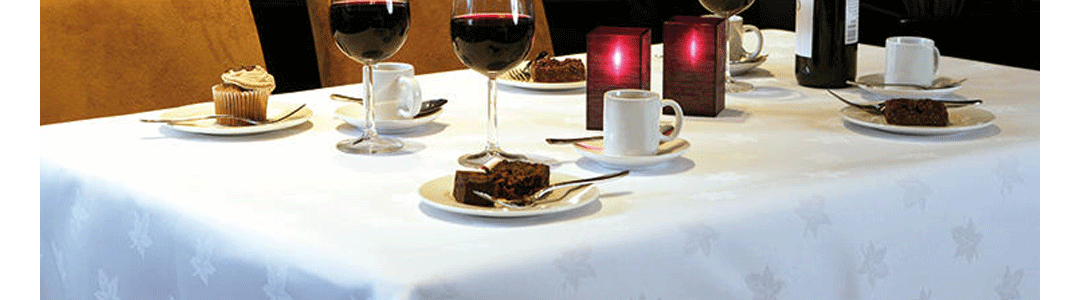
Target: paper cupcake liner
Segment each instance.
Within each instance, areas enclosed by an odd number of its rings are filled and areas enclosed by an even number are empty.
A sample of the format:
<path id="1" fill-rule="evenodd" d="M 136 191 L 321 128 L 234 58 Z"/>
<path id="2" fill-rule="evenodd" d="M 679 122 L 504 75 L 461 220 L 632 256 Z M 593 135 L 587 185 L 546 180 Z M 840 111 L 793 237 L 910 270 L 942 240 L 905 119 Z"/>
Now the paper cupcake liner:
<path id="1" fill-rule="evenodd" d="M 213 94 L 215 114 L 224 114 L 247 118 L 258 121 L 266 121 L 267 105 L 270 92 L 266 90 L 260 90 L 240 91 L 223 89 L 216 86 L 213 89 Z M 251 124 L 239 120 L 227 118 L 217 119 L 218 124 L 230 126 L 246 126 Z"/>

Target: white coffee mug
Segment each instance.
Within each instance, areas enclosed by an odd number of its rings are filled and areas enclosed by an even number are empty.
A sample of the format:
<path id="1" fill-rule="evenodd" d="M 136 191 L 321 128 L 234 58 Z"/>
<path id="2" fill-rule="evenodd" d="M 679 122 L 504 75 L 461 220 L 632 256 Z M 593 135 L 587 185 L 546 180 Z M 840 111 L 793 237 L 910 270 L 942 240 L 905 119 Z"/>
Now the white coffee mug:
<path id="1" fill-rule="evenodd" d="M 884 78 L 886 84 L 911 84 L 928 86 L 936 79 L 939 69 L 940 53 L 934 45 L 934 41 L 927 38 L 907 36 L 897 36 L 886 39 L 886 62 Z"/>
<path id="2" fill-rule="evenodd" d="M 729 60 L 733 61 L 750 60 L 756 59 L 762 50 L 764 38 L 762 33 L 756 26 L 748 24 L 743 24 L 743 17 L 735 15 L 728 18 L 727 37 L 730 51 Z M 744 33 L 753 32 L 757 37 L 757 44 L 753 51 L 749 51 L 743 46 L 744 38 Z"/>
<path id="3" fill-rule="evenodd" d="M 419 82 L 414 77 L 415 71 L 414 67 L 408 63 L 392 62 L 377 63 L 372 70 L 374 97 L 365 97 L 365 99 L 374 99 L 372 105 L 376 120 L 411 119 L 419 113 L 422 101 Z"/>
<path id="4" fill-rule="evenodd" d="M 603 138 L 604 142 L 603 153 L 607 155 L 626 156 L 648 156 L 656 154 L 660 142 L 674 140 L 682 129 L 683 113 L 678 103 L 669 99 L 661 99 L 660 94 L 648 90 L 626 89 L 608 91 L 604 93 L 603 124 Z M 675 113 L 675 119 L 674 130 L 668 135 L 662 134 L 659 130 L 659 119 L 664 107 L 672 107 Z"/>

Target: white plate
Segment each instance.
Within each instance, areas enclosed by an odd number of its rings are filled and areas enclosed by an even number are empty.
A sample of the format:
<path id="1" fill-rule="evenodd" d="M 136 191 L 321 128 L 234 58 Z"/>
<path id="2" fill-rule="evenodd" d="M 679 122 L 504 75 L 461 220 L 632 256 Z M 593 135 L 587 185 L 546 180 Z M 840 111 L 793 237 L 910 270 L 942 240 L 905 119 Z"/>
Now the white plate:
<path id="1" fill-rule="evenodd" d="M 312 115 L 312 110 L 306 107 L 286 119 L 275 123 L 268 124 L 244 126 L 226 126 L 218 124 L 215 120 L 211 119 L 169 124 L 165 125 L 176 130 L 187 132 L 215 135 L 245 135 L 273 131 L 292 127 L 306 122 Z M 204 102 L 174 108 L 166 110 L 160 115 L 161 119 L 183 118 L 210 115 L 214 114 L 214 102 Z M 290 112 L 301 104 L 270 101 L 267 106 L 267 119 L 274 119 Z"/>
<path id="2" fill-rule="evenodd" d="M 893 86 L 887 87 L 874 86 L 858 84 L 857 86 L 862 89 L 869 92 L 884 96 L 893 97 L 924 98 L 931 98 L 940 97 L 955 92 L 961 88 L 963 84 L 952 87 L 937 89 L 927 90 L 911 87 L 897 87 Z M 857 78 L 856 82 L 875 83 L 884 83 L 884 75 L 881 73 L 876 73 Z M 935 80 L 950 80 L 951 78 L 940 76 Z"/>
<path id="3" fill-rule="evenodd" d="M 618 169 L 639 169 L 649 167 L 672 160 L 678 157 L 689 148 L 690 143 L 682 138 L 677 138 L 671 141 L 659 144 L 658 154 L 649 156 L 628 156 L 608 155 L 603 153 L 603 140 L 596 140 L 578 143 L 574 144 L 575 150 L 582 155 L 606 167 Z"/>
<path id="4" fill-rule="evenodd" d="M 738 75 L 746 72 L 754 68 L 759 66 L 765 62 L 769 54 L 761 54 L 753 60 L 736 62 L 731 62 L 730 65 L 732 75 Z"/>
<path id="5" fill-rule="evenodd" d="M 895 133 L 914 135 L 943 135 L 956 133 L 983 128 L 992 125 L 995 117 L 992 113 L 975 107 L 968 107 L 948 109 L 948 125 L 943 127 L 927 126 L 916 126 L 894 125 L 887 123 L 884 116 L 872 114 L 864 110 L 849 106 L 847 106 L 840 111 L 844 119 L 848 121 L 862 126 Z"/>
<path id="6" fill-rule="evenodd" d="M 598 188 L 594 185 L 573 190 L 562 200 L 521 209 L 512 209 L 500 207 L 485 207 L 465 204 L 455 201 L 453 197 L 454 175 L 447 175 L 427 182 L 420 187 L 419 192 L 422 196 L 424 203 L 439 209 L 455 213 L 470 215 L 490 217 L 524 217 L 556 213 L 570 210 L 585 206 L 597 200 L 599 195 Z M 557 173 L 551 173 L 550 182 L 556 183 L 579 179 L 573 176 Z"/>
<path id="7" fill-rule="evenodd" d="M 508 76 L 509 72 L 508 72 L 497 78 L 497 83 L 520 88 L 540 90 L 556 90 L 577 89 L 586 87 L 586 82 L 585 80 L 573 82 L 555 83 L 550 83 L 526 81 L 522 81 L 513 79 Z M 525 64 L 524 62 L 515 67 L 515 69 L 523 69 Z M 581 58 L 583 64 L 585 60 Z"/>
<path id="8" fill-rule="evenodd" d="M 375 124 L 376 130 L 380 133 L 392 134 L 409 132 L 420 128 L 438 118 L 442 111 L 440 107 L 436 112 L 419 118 L 396 120 L 376 120 Z M 342 120 L 349 124 L 358 128 L 365 128 L 364 110 L 362 104 L 354 103 L 351 103 L 340 106 L 335 110 L 335 114 Z"/>

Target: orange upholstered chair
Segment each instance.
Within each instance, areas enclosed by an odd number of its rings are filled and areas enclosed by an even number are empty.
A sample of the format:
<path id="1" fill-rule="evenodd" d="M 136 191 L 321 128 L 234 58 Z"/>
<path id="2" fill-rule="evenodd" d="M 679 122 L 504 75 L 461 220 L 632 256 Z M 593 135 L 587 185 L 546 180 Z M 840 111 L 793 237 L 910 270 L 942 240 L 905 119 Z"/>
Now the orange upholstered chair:
<path id="1" fill-rule="evenodd" d="M 200 102 L 211 101 L 211 86 L 220 80 L 220 74 L 231 67 L 256 64 L 265 66 L 257 31 L 248 0 L 181 0 L 159 1 L 133 0 L 40 0 L 40 91 L 40 123 L 44 124 L 146 111 Z"/>
<path id="2" fill-rule="evenodd" d="M 414 65 L 417 75 L 422 74 L 467 68 L 458 59 L 454 53 L 451 43 L 449 29 L 453 0 L 417 0 L 410 2 L 410 29 L 403 47 L 386 61 L 405 62 Z M 345 56 L 336 46 L 331 36 L 331 29 L 329 23 L 329 12 L 330 0 L 306 0 L 311 23 L 322 86 L 326 87 L 363 82 L 361 64 Z M 528 57 L 534 57 L 543 50 L 553 53 L 550 32 L 541 0 L 534 0 L 535 35 L 533 49 Z"/>

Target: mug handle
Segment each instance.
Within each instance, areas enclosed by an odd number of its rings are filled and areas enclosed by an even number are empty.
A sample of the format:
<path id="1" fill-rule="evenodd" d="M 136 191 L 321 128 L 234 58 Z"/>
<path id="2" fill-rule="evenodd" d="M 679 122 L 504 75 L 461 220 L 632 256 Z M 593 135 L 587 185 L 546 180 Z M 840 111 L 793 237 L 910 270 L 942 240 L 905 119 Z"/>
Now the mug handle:
<path id="1" fill-rule="evenodd" d="M 763 49 L 763 44 L 764 38 L 762 33 L 759 28 L 753 25 L 748 24 L 744 24 L 743 29 L 744 33 L 747 32 L 752 32 L 757 35 L 758 39 L 757 40 L 757 46 L 755 50 L 750 53 L 747 57 L 752 60 L 757 58 L 760 54 Z"/>
<path id="2" fill-rule="evenodd" d="M 401 117 L 408 118 L 413 118 L 420 112 L 422 104 L 421 90 L 420 89 L 419 83 L 414 77 L 406 77 L 402 76 L 398 81 L 400 85 L 405 87 L 404 89 L 405 93 L 412 92 L 401 100 L 405 101 L 404 109 L 399 109 L 398 113 Z"/>
<path id="3" fill-rule="evenodd" d="M 940 53 L 937 47 L 932 47 L 933 51 L 934 65 L 934 70 L 933 72 L 935 76 L 935 78 L 938 73 L 939 67 Z"/>
<path id="4" fill-rule="evenodd" d="M 674 110 L 675 114 L 675 121 L 674 128 L 669 136 L 661 133 L 661 137 L 660 141 L 663 142 L 674 140 L 680 133 L 683 121 L 683 112 L 680 105 L 676 101 L 669 99 L 662 99 L 661 102 L 661 115 L 663 111 L 663 107 L 670 107 Z"/>

